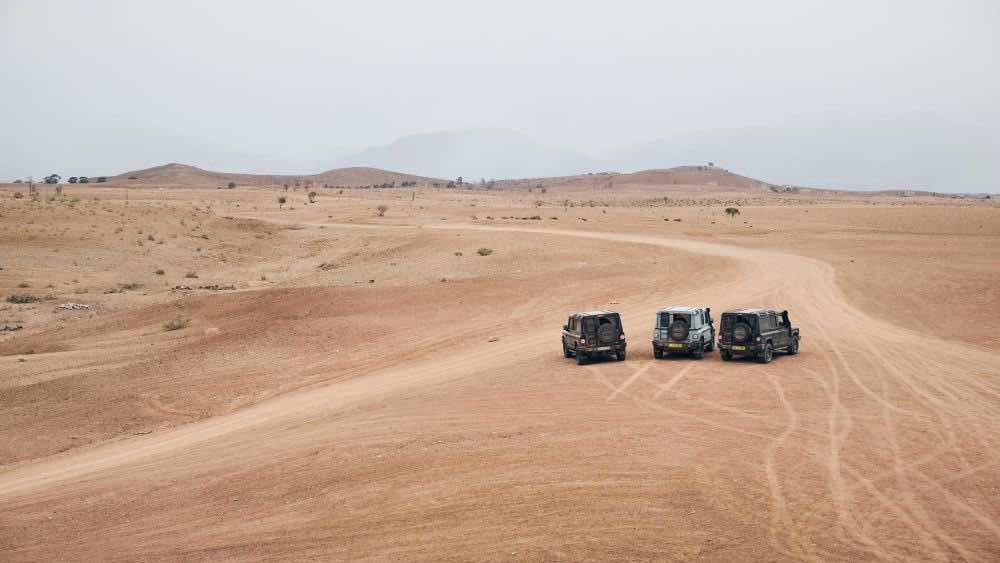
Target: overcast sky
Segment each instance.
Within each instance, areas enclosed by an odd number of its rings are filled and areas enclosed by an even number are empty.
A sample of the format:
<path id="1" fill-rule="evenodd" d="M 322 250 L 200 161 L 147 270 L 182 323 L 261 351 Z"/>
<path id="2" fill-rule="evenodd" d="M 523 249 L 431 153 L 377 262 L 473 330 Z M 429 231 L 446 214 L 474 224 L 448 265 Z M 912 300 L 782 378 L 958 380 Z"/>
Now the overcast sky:
<path id="1" fill-rule="evenodd" d="M 78 1 L 0 0 L 0 178 L 61 173 L 109 173 L 202 155 L 199 165 L 235 152 L 264 167 L 321 166 L 354 149 L 386 144 L 407 134 L 490 126 L 517 130 L 548 144 L 596 155 L 612 149 L 692 131 L 772 125 L 799 116 L 878 116 L 926 113 L 963 126 L 997 129 L 1000 119 L 1000 1 L 589 2 L 585 1 L 423 2 Z"/>

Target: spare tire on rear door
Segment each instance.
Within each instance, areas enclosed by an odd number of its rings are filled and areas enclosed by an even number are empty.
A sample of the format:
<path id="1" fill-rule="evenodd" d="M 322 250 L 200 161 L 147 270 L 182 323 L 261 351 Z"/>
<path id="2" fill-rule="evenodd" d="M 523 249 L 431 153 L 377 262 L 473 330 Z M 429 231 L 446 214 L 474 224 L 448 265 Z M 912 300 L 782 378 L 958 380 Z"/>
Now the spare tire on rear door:
<path id="1" fill-rule="evenodd" d="M 683 319 L 678 318 L 672 322 L 669 328 L 669 334 L 672 340 L 686 340 L 689 332 L 688 323 Z"/>
<path id="2" fill-rule="evenodd" d="M 600 344 L 610 344 L 616 341 L 618 334 L 618 328 L 615 323 L 610 320 L 602 317 L 599 322 L 598 333 L 598 339 Z"/>
<path id="3" fill-rule="evenodd" d="M 735 341 L 743 343 L 748 341 L 752 333 L 749 325 L 743 322 L 739 322 L 735 324 L 733 331 L 733 337 Z"/>

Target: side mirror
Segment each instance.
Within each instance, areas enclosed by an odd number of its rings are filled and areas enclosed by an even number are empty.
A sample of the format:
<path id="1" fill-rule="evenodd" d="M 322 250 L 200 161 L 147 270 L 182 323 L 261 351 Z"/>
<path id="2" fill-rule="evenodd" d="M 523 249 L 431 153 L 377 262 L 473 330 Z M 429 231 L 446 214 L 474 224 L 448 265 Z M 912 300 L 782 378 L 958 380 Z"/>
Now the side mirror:
<path id="1" fill-rule="evenodd" d="M 563 325 L 563 330 L 568 332 L 569 330 L 569 326 L 567 325 Z"/>

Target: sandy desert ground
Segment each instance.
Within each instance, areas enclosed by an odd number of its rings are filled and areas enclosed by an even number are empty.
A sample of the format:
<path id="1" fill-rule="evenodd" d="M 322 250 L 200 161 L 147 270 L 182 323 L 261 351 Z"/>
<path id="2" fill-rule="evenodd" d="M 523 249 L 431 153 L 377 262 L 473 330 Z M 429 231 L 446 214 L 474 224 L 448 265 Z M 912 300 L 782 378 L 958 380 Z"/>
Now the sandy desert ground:
<path id="1" fill-rule="evenodd" d="M 0 332 L 0 560 L 539 560 L 636 559 L 640 560 L 997 561 L 1000 555 L 1000 211 L 995 200 L 818 193 L 777 194 L 749 183 L 721 187 L 717 182 L 577 178 L 550 182 L 543 193 L 528 182 L 471 190 L 420 187 L 387 189 L 317 188 L 316 203 L 308 203 L 305 187 L 174 185 L 169 176 L 65 188 L 61 198 L 44 186 L 39 200 L 13 197 L 24 186 L 0 186 L 0 293 L 39 298 L 27 304 L 0 302 L 0 325 L 21 330 Z M 649 342 L 654 310 L 667 304 L 787 308 L 803 335 L 802 352 L 767 363 L 652 358 Z M 621 310 L 629 343 L 628 360 L 579 366 L 561 355 L 558 332 L 569 312 L 600 307 Z M 723 208 L 739 203 L 740 216 L 728 218 Z M 165 331 L 164 322 L 178 319 L 186 326 Z"/>

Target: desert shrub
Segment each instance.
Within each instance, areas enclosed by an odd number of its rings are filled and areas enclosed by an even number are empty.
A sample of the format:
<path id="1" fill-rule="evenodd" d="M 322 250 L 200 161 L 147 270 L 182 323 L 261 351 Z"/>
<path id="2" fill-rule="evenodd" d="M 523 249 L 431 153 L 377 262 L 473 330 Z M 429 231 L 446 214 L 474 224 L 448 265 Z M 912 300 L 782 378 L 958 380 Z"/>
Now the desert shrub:
<path id="1" fill-rule="evenodd" d="M 163 321 L 162 326 L 163 330 L 168 331 L 172 331 L 182 329 L 188 326 L 190 321 L 186 319 L 178 318 Z"/>
<path id="2" fill-rule="evenodd" d="M 535 215 L 528 218 L 530 220 L 540 220 L 542 219 L 541 216 L 537 215 Z"/>
<path id="3" fill-rule="evenodd" d="M 119 288 L 122 290 L 135 290 L 141 288 L 142 284 L 135 282 L 129 282 L 127 283 L 119 284 Z"/>
<path id="4" fill-rule="evenodd" d="M 481 256 L 487 256 L 492 254 L 494 251 L 490 248 L 482 247 L 477 250 L 477 253 Z"/>
<path id="5" fill-rule="evenodd" d="M 103 177 L 98 177 L 96 180 L 97 183 L 103 183 L 107 181 L 107 178 L 102 176 Z"/>
<path id="6" fill-rule="evenodd" d="M 387 205 L 381 204 L 376 207 L 378 217 L 379 216 L 380 217 L 384 216 L 384 215 L 388 210 L 389 209 Z"/>
<path id="7" fill-rule="evenodd" d="M 13 194 L 14 199 L 20 199 L 24 198 L 24 194 L 23 193 L 18 191 Z"/>
<path id="8" fill-rule="evenodd" d="M 155 238 L 153 234 L 151 233 L 147 235 L 147 240 L 150 241 L 155 241 Z"/>
<path id="9" fill-rule="evenodd" d="M 235 189 L 236 187 L 236 183 L 232 181 L 230 181 L 229 183 L 228 181 L 227 188 L 230 189 Z"/>
<path id="10" fill-rule="evenodd" d="M 8 303 L 19 304 L 25 304 L 38 302 L 42 299 L 33 295 L 27 294 L 13 294 L 7 296 L 6 300 Z"/>
<path id="11" fill-rule="evenodd" d="M 455 253 L 454 251 L 454 256 L 459 257 L 463 256 L 463 253 L 460 251 L 456 251 Z"/>
<path id="12" fill-rule="evenodd" d="M 283 206 L 287 201 L 287 197 L 283 196 L 278 196 L 277 200 L 279 204 L 279 208 L 283 208 Z M 286 191 L 287 189 L 287 184 L 286 186 Z"/>
<path id="13" fill-rule="evenodd" d="M 194 279 L 199 277 L 197 273 L 193 271 L 190 271 L 185 274 L 185 278 L 189 278 Z"/>
<path id="14" fill-rule="evenodd" d="M 19 288 L 26 288 L 31 287 L 29 286 L 31 285 L 26 282 L 21 282 L 17 284 L 18 289 Z"/>
<path id="15" fill-rule="evenodd" d="M 160 269 L 156 269 L 154 273 L 157 275 L 164 275 L 165 273 L 165 272 L 161 267 Z"/>

